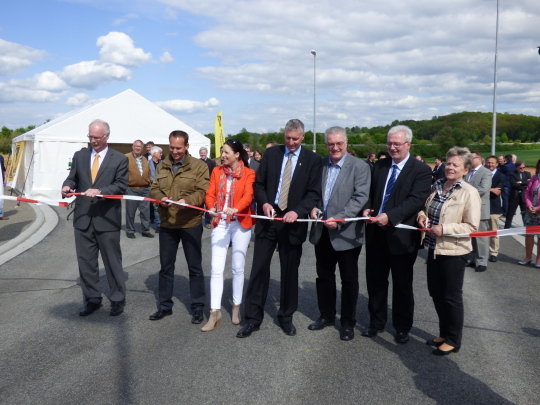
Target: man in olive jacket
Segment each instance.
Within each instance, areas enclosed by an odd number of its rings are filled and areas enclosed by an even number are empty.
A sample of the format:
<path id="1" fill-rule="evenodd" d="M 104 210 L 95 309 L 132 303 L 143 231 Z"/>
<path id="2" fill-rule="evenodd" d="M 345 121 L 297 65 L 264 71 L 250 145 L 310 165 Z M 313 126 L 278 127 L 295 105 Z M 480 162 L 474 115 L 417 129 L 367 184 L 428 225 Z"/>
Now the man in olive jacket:
<path id="1" fill-rule="evenodd" d="M 155 179 L 151 187 L 150 194 L 151 198 L 163 201 L 158 209 L 160 215 L 161 227 L 159 235 L 160 249 L 160 264 L 157 311 L 148 318 L 152 320 L 158 320 L 172 314 L 175 265 L 178 247 L 181 240 L 189 272 L 191 307 L 193 314 L 192 323 L 201 323 L 203 319 L 203 311 L 205 299 L 205 289 L 202 265 L 202 211 L 165 202 L 170 200 L 195 206 L 202 207 L 204 203 L 205 195 L 209 182 L 209 172 L 207 164 L 199 159 L 193 157 L 188 153 L 189 143 L 189 135 L 183 131 L 174 131 L 169 135 L 170 153 L 157 168 Z"/>

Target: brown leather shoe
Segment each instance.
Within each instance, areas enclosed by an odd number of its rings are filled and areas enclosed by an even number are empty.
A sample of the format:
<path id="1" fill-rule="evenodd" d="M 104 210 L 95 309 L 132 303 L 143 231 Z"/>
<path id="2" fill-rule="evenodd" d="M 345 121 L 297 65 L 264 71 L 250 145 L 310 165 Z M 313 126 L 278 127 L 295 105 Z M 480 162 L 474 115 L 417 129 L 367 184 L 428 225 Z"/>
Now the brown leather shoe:
<path id="1" fill-rule="evenodd" d="M 9 220 L 9 217 L 2 216 L 1 218 L 0 216 L 0 220 Z"/>

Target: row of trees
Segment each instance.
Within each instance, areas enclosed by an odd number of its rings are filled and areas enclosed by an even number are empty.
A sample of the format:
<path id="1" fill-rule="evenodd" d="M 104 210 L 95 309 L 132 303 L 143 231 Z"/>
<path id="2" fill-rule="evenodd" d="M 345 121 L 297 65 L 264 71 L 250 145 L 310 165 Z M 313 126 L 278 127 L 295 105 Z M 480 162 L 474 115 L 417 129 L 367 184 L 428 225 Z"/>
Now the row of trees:
<path id="1" fill-rule="evenodd" d="M 386 135 L 391 126 L 402 124 L 409 126 L 412 130 L 414 135 L 413 140 L 412 153 L 428 157 L 444 155 L 448 148 L 455 145 L 460 146 L 468 146 L 474 143 L 474 148 L 488 151 L 491 143 L 491 127 L 492 113 L 462 112 L 420 121 L 410 120 L 400 121 L 396 120 L 385 126 L 378 126 L 370 128 L 357 126 L 346 127 L 351 148 L 360 156 L 364 156 L 372 152 L 376 153 L 385 149 Z M 497 128 L 496 143 L 534 143 L 539 141 L 540 129 L 540 117 L 515 114 L 502 113 L 497 115 Z M 263 152 L 267 143 L 273 141 L 283 144 L 284 140 L 284 129 L 280 128 L 277 132 L 267 133 L 261 133 L 251 132 L 244 128 L 239 133 L 227 135 L 237 139 L 243 143 L 250 143 L 253 150 L 258 149 Z M 4 126 L 0 134 L 0 153 L 9 153 L 12 138 L 36 127 L 34 126 L 12 130 Z M 317 151 L 322 155 L 326 154 L 323 133 L 317 133 Z M 313 145 L 313 132 L 307 130 L 304 141 L 306 145 Z M 214 145 L 214 133 L 206 134 Z M 505 150 L 512 149 L 505 145 Z"/>

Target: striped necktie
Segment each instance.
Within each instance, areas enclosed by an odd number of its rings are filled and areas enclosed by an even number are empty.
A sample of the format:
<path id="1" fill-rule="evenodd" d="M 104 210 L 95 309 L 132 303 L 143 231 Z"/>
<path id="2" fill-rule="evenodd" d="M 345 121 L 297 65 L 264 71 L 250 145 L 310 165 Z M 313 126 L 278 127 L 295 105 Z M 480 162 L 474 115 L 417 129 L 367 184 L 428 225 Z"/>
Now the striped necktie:
<path id="1" fill-rule="evenodd" d="M 396 180 L 397 174 L 397 165 L 393 164 L 392 167 L 392 172 L 390 178 L 387 183 L 386 190 L 381 207 L 380 212 L 381 213 L 383 213 L 394 185 Z"/>
<path id="2" fill-rule="evenodd" d="M 290 186 L 292 170 L 292 158 L 294 154 L 293 152 L 289 152 L 287 161 L 285 166 L 278 203 L 278 207 L 283 211 L 287 208 L 288 204 L 288 197 Z"/>

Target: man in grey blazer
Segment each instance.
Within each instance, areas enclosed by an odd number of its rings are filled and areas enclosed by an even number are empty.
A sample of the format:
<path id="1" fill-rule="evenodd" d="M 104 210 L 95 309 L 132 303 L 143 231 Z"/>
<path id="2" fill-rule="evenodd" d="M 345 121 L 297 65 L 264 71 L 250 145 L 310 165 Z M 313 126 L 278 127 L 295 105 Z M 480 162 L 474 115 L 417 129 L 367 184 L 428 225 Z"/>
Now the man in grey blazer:
<path id="1" fill-rule="evenodd" d="M 476 188 L 481 198 L 482 203 L 481 210 L 481 218 L 478 232 L 489 231 L 490 211 L 490 191 L 492 180 L 492 175 L 491 171 L 483 166 L 482 155 L 480 151 L 474 150 L 471 151 L 474 161 L 474 165 L 470 172 L 465 176 L 465 180 L 471 185 Z M 486 270 L 489 251 L 489 238 L 485 237 L 479 238 L 472 238 L 473 250 L 468 256 L 468 267 L 475 267 L 476 272 L 482 272 Z"/>
<path id="2" fill-rule="evenodd" d="M 358 260 L 364 240 L 364 221 L 354 222 L 331 222 L 313 224 L 310 234 L 310 242 L 315 245 L 316 267 L 317 274 L 316 285 L 320 317 L 307 328 L 311 330 L 319 330 L 335 324 L 336 308 L 336 289 L 335 270 L 338 263 L 342 283 L 341 316 L 341 325 L 340 338 L 347 341 L 354 338 L 354 328 L 356 324 L 356 309 L 359 290 L 358 271 Z M 323 200 L 311 212 L 311 218 L 316 219 L 322 211 L 322 219 L 355 218 L 367 202 L 370 189 L 371 169 L 365 162 L 347 153 L 348 142 L 345 129 L 341 127 L 330 127 L 325 133 L 328 156 L 322 159 L 322 172 L 321 179 Z"/>
<path id="3" fill-rule="evenodd" d="M 95 198 L 96 195 L 116 195 L 125 193 L 128 182 L 128 160 L 126 156 L 108 147 L 107 143 L 110 132 L 109 124 L 100 120 L 95 120 L 89 126 L 88 136 L 91 148 L 85 148 L 75 153 L 72 162 L 72 167 L 61 191 L 64 198 L 71 192 L 84 192 L 85 196 L 76 197 L 73 223 L 76 249 L 82 290 L 85 304 L 79 313 L 80 316 L 87 316 L 100 308 L 102 299 L 99 284 L 98 252 L 101 253 L 110 290 L 108 298 L 111 302 L 110 316 L 120 315 L 124 310 L 126 289 L 120 245 L 121 207 L 121 200 Z"/>

